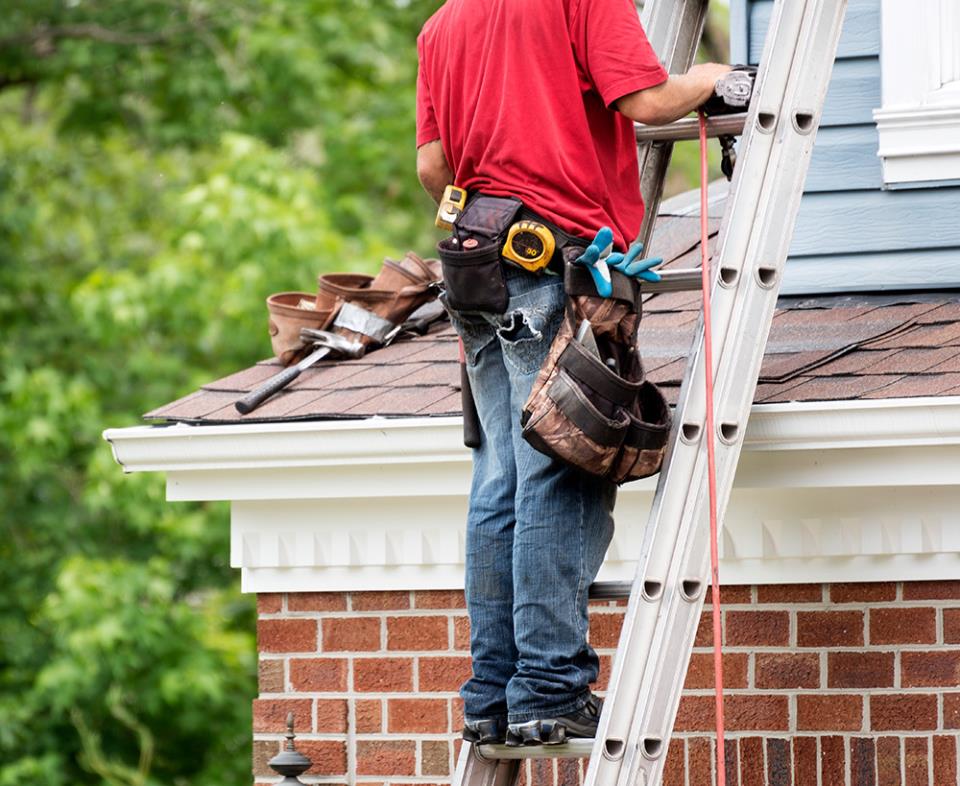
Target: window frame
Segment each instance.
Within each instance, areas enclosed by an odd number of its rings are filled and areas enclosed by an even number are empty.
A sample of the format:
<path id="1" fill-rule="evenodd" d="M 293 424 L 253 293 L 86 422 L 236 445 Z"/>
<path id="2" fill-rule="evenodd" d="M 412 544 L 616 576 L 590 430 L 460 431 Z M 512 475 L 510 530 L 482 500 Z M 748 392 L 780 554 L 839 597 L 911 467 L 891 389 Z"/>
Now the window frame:
<path id="1" fill-rule="evenodd" d="M 882 159 L 884 184 L 888 188 L 944 185 L 944 181 L 960 181 L 960 2 L 956 0 L 925 0 L 921 3 L 907 3 L 902 0 L 881 0 L 881 79 L 882 107 L 873 112 L 879 135 L 878 156 Z"/>

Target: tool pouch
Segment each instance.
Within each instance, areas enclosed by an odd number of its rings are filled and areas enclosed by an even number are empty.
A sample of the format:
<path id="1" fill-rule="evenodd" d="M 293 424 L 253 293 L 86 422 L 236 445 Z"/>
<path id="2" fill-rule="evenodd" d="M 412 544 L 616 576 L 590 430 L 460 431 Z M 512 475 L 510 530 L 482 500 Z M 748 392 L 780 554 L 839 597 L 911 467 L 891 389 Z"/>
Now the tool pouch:
<path id="1" fill-rule="evenodd" d="M 304 327 L 319 330 L 327 329 L 333 318 L 336 305 L 332 302 L 315 303 L 313 295 L 299 292 L 284 292 L 270 295 L 266 300 L 269 316 L 269 332 L 274 353 L 284 365 L 290 365 L 305 356 L 310 345 L 302 341 L 300 331 Z"/>
<path id="2" fill-rule="evenodd" d="M 500 252 L 507 232 L 522 207 L 522 203 L 516 199 L 479 195 L 471 198 L 456 223 L 453 235 L 440 242 L 437 247 L 442 264 L 446 300 L 450 307 L 458 311 L 480 311 L 501 314 L 507 309 L 508 296 L 502 268 Z"/>
<path id="3" fill-rule="evenodd" d="M 411 251 L 401 260 L 386 259 L 380 272 L 375 278 L 356 276 L 352 274 L 325 274 L 320 276 L 317 301 L 338 303 L 339 307 L 332 326 L 335 332 L 353 341 L 359 341 L 364 347 L 389 343 L 402 323 L 419 307 L 436 297 L 438 283 L 441 276 L 440 265 L 437 260 L 424 260 Z"/>
<path id="4" fill-rule="evenodd" d="M 658 388 L 645 379 L 636 341 L 641 317 L 641 293 L 639 281 L 612 270 L 613 294 L 608 298 L 599 297 L 588 270 L 571 262 L 583 249 L 564 248 L 565 266 L 566 314 L 524 407 L 522 418 L 523 436 L 537 450 L 593 474 L 621 483 L 655 474 L 662 464 L 670 427 L 670 412 Z M 577 329 L 584 319 L 590 322 L 598 354 L 575 338 Z"/>

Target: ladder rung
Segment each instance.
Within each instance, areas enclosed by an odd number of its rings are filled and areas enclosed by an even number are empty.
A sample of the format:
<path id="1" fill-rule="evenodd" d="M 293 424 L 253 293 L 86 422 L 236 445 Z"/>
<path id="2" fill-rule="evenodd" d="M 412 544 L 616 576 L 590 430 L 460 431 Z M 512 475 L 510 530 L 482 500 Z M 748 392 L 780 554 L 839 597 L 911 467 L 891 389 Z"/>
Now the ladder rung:
<path id="1" fill-rule="evenodd" d="M 661 277 L 661 282 L 642 282 L 642 290 L 649 293 L 700 290 L 702 286 L 702 273 L 700 268 L 686 268 L 682 269 L 670 269 L 658 271 Z"/>
<path id="2" fill-rule="evenodd" d="M 492 760 L 542 759 L 551 758 L 589 758 L 595 740 L 591 739 L 573 739 L 564 744 L 556 745 L 542 745 L 518 747 L 503 745 L 484 745 L 478 746 L 477 751 L 482 758 Z"/>
<path id="3" fill-rule="evenodd" d="M 595 582 L 590 586 L 588 594 L 591 600 L 612 600 L 629 598 L 631 591 L 632 583 L 628 581 L 611 581 L 607 582 Z"/>
<path id="4" fill-rule="evenodd" d="M 663 126 L 653 126 L 641 124 L 635 124 L 636 139 L 638 143 L 662 141 L 672 141 L 693 140 L 699 138 L 698 118 L 685 118 Z M 707 135 L 712 138 L 728 135 L 741 136 L 747 117 L 746 112 L 712 117 L 707 118 Z"/>

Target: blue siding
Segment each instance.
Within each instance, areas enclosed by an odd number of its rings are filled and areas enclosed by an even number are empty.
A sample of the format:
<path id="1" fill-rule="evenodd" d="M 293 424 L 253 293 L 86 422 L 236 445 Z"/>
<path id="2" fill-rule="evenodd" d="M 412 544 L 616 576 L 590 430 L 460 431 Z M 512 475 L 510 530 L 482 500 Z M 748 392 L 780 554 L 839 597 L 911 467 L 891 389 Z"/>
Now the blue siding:
<path id="1" fill-rule="evenodd" d="M 878 56 L 880 51 L 880 23 L 879 0 L 848 0 L 847 8 L 837 54 L 838 60 L 850 57 Z M 759 62 L 765 34 L 769 25 L 774 0 L 752 0 L 749 9 L 749 55 L 751 63 Z M 737 3 L 743 0 L 732 0 Z"/>
<path id="2" fill-rule="evenodd" d="M 877 156 L 878 137 L 871 111 L 880 106 L 880 0 L 849 0 L 838 52 L 807 180 L 783 286 L 784 294 L 869 290 L 926 289 L 960 286 L 960 186 L 883 190 L 881 161 Z M 758 63 L 774 0 L 731 0 L 731 50 L 735 61 Z"/>

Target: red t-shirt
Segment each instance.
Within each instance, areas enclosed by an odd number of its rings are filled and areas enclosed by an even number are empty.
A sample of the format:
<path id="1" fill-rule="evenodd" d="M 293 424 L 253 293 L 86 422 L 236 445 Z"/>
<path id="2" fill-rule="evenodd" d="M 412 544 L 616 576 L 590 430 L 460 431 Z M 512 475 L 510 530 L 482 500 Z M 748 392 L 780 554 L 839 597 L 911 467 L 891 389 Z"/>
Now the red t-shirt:
<path id="1" fill-rule="evenodd" d="M 439 139 L 458 186 L 498 196 L 512 195 L 566 231 L 590 240 L 603 224 L 612 227 L 618 248 L 637 236 L 643 215 L 633 123 L 610 107 L 621 96 L 662 83 L 668 77 L 644 35 L 633 0 L 448 0 L 425 24 L 418 40 L 417 146 Z"/>

